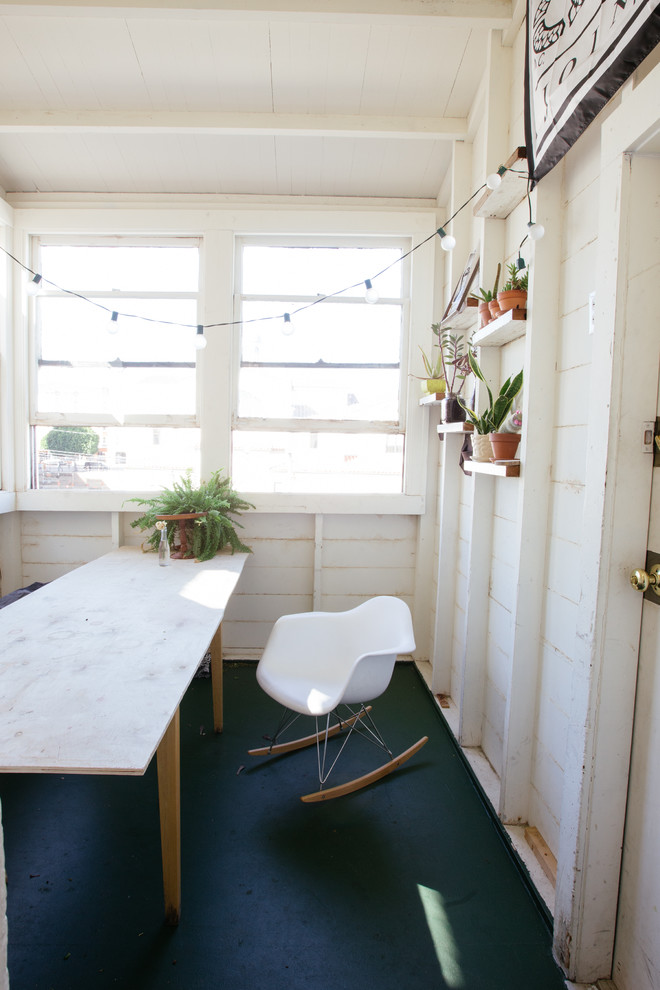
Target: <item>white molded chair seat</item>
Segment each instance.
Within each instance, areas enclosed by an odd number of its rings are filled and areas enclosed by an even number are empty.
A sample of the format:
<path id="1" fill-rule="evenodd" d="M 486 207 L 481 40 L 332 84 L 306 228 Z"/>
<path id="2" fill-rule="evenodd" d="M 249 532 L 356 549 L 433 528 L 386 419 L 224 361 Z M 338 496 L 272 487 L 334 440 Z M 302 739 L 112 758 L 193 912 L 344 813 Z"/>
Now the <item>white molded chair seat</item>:
<path id="1" fill-rule="evenodd" d="M 345 612 L 314 612 L 286 615 L 276 621 L 257 669 L 257 681 L 264 691 L 291 712 L 317 717 L 326 716 L 325 728 L 314 735 L 292 743 L 277 744 L 279 729 L 269 747 L 249 751 L 254 755 L 283 752 L 319 741 L 346 728 L 364 734 L 364 717 L 372 726 L 366 730 L 383 749 L 393 758 L 371 720 L 366 704 L 381 695 L 389 685 L 397 656 L 414 651 L 415 645 L 411 616 L 407 605 L 400 598 L 379 596 Z M 346 719 L 337 714 L 337 722 L 331 729 L 329 718 L 339 705 L 359 705 L 359 714 L 349 709 L 351 717 Z M 397 760 L 393 759 L 376 773 L 383 776 L 415 751 L 415 747 Z M 309 795 L 303 800 L 316 800 L 336 795 L 322 790 L 316 795 Z M 321 789 L 327 778 L 319 756 L 319 774 Z M 349 790 L 379 778 L 369 774 Z M 345 785 L 331 791 L 348 792 Z M 415 746 L 421 748 L 426 738 Z"/>

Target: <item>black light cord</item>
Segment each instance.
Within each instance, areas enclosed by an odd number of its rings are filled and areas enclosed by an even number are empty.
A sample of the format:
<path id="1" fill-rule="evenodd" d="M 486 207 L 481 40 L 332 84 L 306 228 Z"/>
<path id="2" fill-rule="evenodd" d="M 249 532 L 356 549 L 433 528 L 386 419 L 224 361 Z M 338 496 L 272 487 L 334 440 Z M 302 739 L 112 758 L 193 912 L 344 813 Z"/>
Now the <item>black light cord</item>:
<path id="1" fill-rule="evenodd" d="M 109 314 L 114 321 L 119 317 L 123 319 L 136 319 L 159 324 L 194 329 L 198 332 L 208 329 L 285 319 L 289 323 L 292 315 L 296 315 L 317 305 L 376 279 L 407 258 L 442 232 L 446 226 L 460 214 L 482 191 L 488 185 L 484 183 L 446 220 L 442 226 L 368 279 L 362 278 L 353 284 L 328 294 L 324 294 L 288 313 L 246 319 L 205 324 L 191 324 L 155 318 L 132 313 L 125 313 L 109 307 L 74 290 L 65 288 L 35 272 L 6 249 L 0 246 L 0 250 L 16 264 L 33 277 L 33 281 L 45 283 L 56 290 L 93 305 Z M 527 197 L 529 208 L 530 225 L 533 223 L 530 190 L 530 178 L 528 173 L 513 169 L 503 169 L 527 176 Z M 527 239 L 527 234 L 520 245 Z"/>

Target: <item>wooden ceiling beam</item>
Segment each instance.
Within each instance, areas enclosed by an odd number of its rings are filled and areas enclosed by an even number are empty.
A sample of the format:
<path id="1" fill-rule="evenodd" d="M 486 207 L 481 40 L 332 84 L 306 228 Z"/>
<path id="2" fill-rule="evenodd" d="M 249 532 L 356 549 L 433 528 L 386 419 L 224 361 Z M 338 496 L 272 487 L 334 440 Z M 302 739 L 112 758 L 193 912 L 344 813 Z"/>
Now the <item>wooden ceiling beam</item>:
<path id="1" fill-rule="evenodd" d="M 470 24 L 483 29 L 506 29 L 511 22 L 514 0 L 248 0 L 239 4 L 237 0 L 136 0 L 128 4 L 127 0 L 40 0 L 40 2 L 0 2 L 0 16 L 18 15 L 23 16 L 57 14 L 61 16 L 164 17 L 206 18 L 220 16 L 243 19 L 253 16 L 268 19 L 279 17 L 291 18 L 296 17 L 370 19 L 394 18 L 405 21 L 434 17 L 445 19 L 449 26 Z"/>
<path id="2" fill-rule="evenodd" d="M 349 115 L 187 111 L 20 111 L 0 110 L 0 134 L 41 133 L 188 133 L 299 136 L 463 140 L 467 133 L 467 121 L 463 118 Z"/>

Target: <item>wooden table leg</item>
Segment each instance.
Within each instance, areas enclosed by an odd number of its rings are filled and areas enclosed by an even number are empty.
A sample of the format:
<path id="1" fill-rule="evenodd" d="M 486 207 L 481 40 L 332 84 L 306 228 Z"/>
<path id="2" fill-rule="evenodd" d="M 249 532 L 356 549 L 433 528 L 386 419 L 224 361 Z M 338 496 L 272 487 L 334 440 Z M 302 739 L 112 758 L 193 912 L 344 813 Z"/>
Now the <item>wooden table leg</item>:
<path id="1" fill-rule="evenodd" d="M 157 760 L 163 880 L 166 924 L 177 925 L 180 917 L 181 899 L 181 853 L 180 830 L 180 725 L 179 710 L 178 707 L 157 750 Z"/>
<path id="2" fill-rule="evenodd" d="M 217 734 L 223 732 L 223 675 L 222 652 L 222 624 L 220 624 L 216 632 L 210 645 L 212 689 L 214 724 L 214 729 Z"/>

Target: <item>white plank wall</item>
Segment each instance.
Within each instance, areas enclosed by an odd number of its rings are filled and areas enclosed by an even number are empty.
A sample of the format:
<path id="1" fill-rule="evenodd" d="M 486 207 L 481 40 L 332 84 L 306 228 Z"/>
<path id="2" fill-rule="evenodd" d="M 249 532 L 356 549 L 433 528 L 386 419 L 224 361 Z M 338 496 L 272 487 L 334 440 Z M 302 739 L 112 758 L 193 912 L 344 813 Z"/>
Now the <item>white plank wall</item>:
<path id="1" fill-rule="evenodd" d="M 321 609 L 335 611 L 351 608 L 377 594 L 397 595 L 414 607 L 417 516 L 357 515 L 269 514 L 248 511 L 242 518 L 241 537 L 253 550 L 228 608 L 223 625 L 223 647 L 227 657 L 253 659 L 259 657 L 274 622 L 282 614 L 312 610 L 316 595 Z M 113 549 L 113 530 L 117 532 L 119 545 L 141 545 L 144 535 L 129 525 L 138 513 L 52 512 L 22 513 L 23 586 L 36 581 L 47 582 Z"/>
<path id="2" fill-rule="evenodd" d="M 47 512 L 22 513 L 23 586 L 36 582 L 48 582 L 77 567 L 106 553 L 113 549 L 111 535 L 111 513 Z"/>

